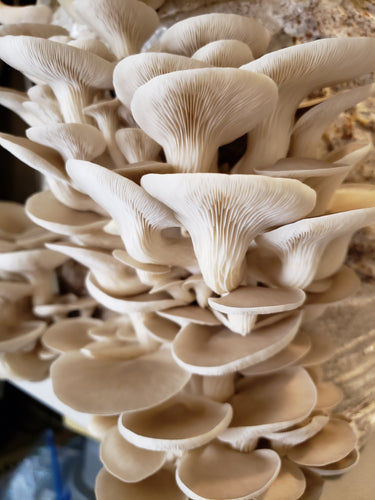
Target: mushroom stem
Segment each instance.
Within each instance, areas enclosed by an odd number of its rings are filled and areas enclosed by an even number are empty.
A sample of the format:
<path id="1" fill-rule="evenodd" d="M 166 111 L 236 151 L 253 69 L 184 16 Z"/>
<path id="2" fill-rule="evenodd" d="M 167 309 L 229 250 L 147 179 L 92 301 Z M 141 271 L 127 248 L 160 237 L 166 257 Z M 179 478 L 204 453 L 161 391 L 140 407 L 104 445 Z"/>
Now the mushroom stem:
<path id="1" fill-rule="evenodd" d="M 61 112 L 66 123 L 81 123 L 86 124 L 90 123 L 88 118 L 84 115 L 83 109 L 91 103 L 91 93 L 86 89 L 79 86 L 67 85 L 66 82 L 57 82 L 51 86 L 59 103 Z"/>
<path id="2" fill-rule="evenodd" d="M 41 270 L 38 270 L 34 272 L 29 271 L 25 274 L 27 278 L 34 288 L 33 293 L 33 306 L 42 305 L 50 302 L 52 298 L 56 293 L 57 286 L 55 278 L 53 273 L 49 270 L 45 271 Z"/>
<path id="3" fill-rule="evenodd" d="M 227 400 L 234 394 L 235 389 L 234 385 L 234 381 L 235 373 L 224 374 L 226 375 L 214 376 L 203 376 L 203 394 L 207 397 L 214 400 L 219 402 L 223 402 Z"/>
<path id="4" fill-rule="evenodd" d="M 249 334 L 254 327 L 258 315 L 253 313 L 248 312 L 232 313 L 223 314 L 218 311 L 213 311 L 216 317 L 228 328 L 233 332 L 238 333 L 244 336 Z"/>

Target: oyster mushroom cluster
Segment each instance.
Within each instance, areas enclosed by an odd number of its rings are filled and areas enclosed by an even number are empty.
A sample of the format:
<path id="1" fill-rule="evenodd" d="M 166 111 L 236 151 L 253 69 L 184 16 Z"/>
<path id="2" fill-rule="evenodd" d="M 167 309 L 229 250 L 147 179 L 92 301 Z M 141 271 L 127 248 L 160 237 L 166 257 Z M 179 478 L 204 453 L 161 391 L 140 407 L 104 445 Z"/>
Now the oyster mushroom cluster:
<path id="1" fill-rule="evenodd" d="M 0 347 L 3 352 L 11 335 L 20 360 L 34 343 L 52 363 L 50 372 L 56 396 L 76 410 L 93 414 L 89 430 L 101 440 L 101 456 L 104 466 L 96 481 L 97 500 L 138 499 L 310 500 L 320 498 L 324 477 L 340 475 L 358 462 L 357 434 L 349 421 L 333 411 L 343 397 L 340 389 L 322 377 L 321 364 L 333 355 L 335 346 L 310 323 L 330 305 L 356 292 L 361 282 L 344 263 L 350 239 L 356 230 L 375 223 L 375 206 L 366 186 L 341 187 L 346 175 L 368 154 L 371 144 L 356 143 L 320 158 L 318 144 L 325 129 L 339 113 L 374 94 L 372 84 L 345 91 L 309 109 L 296 121 L 299 104 L 314 90 L 360 77 L 375 70 L 375 38 L 325 39 L 266 53 L 271 36 L 256 20 L 236 15 L 209 14 L 180 21 L 147 43 L 158 26 L 159 1 L 115 0 L 59 0 L 59 10 L 43 17 L 29 8 L 0 7 L 0 58 L 25 75 L 32 83 L 27 93 L 1 88 L 0 102 L 18 114 L 29 125 L 24 138 L 0 133 L 0 145 L 44 176 L 46 188 L 27 199 L 23 227 L 37 227 L 38 250 L 24 250 L 13 236 L 1 239 L 1 296 L 15 310 L 23 297 L 32 295 L 33 334 L 24 332 L 31 320 L 13 314 L 10 333 Z M 71 258 L 85 269 L 88 296 L 76 301 L 44 286 L 52 270 Z M 241 140 L 245 150 L 238 158 L 233 146 Z M 3 210 L 0 226 L 6 226 L 12 215 Z M 222 162 L 223 151 L 237 159 Z M 74 308 L 80 312 L 78 317 L 69 314 Z"/>

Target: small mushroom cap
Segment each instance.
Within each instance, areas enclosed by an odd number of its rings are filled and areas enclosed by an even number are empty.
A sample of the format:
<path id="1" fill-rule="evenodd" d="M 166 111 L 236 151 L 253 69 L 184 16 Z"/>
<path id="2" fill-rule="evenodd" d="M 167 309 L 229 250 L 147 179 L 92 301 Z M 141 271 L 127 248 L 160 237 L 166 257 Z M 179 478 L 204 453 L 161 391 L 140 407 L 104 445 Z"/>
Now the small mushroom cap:
<path id="1" fill-rule="evenodd" d="M 0 238 L 3 238 L 7 240 L 13 240 L 21 237 L 31 230 L 35 228 L 35 226 L 26 215 L 23 204 L 9 201 L 0 201 Z"/>
<path id="2" fill-rule="evenodd" d="M 209 43 L 196 51 L 192 56 L 193 59 L 199 60 L 210 65 L 218 67 L 234 67 L 238 68 L 243 65 L 246 64 L 254 59 L 253 53 L 247 44 L 238 40 L 218 40 Z"/>
<path id="3" fill-rule="evenodd" d="M 230 427 L 221 434 L 220 440 L 227 442 L 240 449 L 246 449 L 247 444 L 265 433 L 279 431 L 304 420 L 311 413 L 315 406 L 317 398 L 316 388 L 307 371 L 300 367 L 291 367 L 274 374 L 243 378 L 238 385 L 236 393 L 229 401 L 233 408 L 234 415 Z"/>
<path id="4" fill-rule="evenodd" d="M 264 53 L 270 40 L 270 34 L 257 20 L 243 16 L 227 13 L 211 13 L 203 15 L 191 17 L 176 23 L 165 32 L 160 40 L 160 47 L 161 51 L 184 55 L 191 57 L 198 49 L 211 42 L 218 40 L 238 40 L 247 44 L 256 58 Z"/>
<path id="5" fill-rule="evenodd" d="M 310 439 L 292 448 L 288 453 L 288 458 L 300 465 L 311 467 L 321 467 L 338 461 L 346 457 L 353 449 L 356 446 L 357 438 L 351 426 L 346 422 L 340 419 L 332 418 L 320 432 Z"/>
<path id="6" fill-rule="evenodd" d="M 134 412 L 126 412 L 121 415 L 118 425 L 119 431 L 124 438 L 135 445 L 147 449 L 159 451 L 171 451 L 175 452 L 199 447 L 209 442 L 220 434 L 229 424 L 233 415 L 231 406 L 226 403 L 222 404 L 203 397 L 181 393 L 161 405 L 147 410 Z"/>
<path id="7" fill-rule="evenodd" d="M 44 334 L 42 338 L 42 343 L 50 349 L 56 352 L 77 351 L 93 340 L 92 339 L 89 334 L 89 329 L 102 324 L 102 321 L 91 318 L 71 318 L 64 320 L 62 320 L 50 326 Z"/>
<path id="8" fill-rule="evenodd" d="M 106 219 L 102 216 L 93 212 L 87 211 L 79 211 L 70 208 L 58 201 L 50 191 L 42 191 L 28 198 L 25 206 L 26 212 L 30 218 L 37 224 L 49 230 L 59 234 L 72 235 L 88 232 L 102 227 Z"/>
<path id="9" fill-rule="evenodd" d="M 155 474 L 139 482 L 133 483 L 127 483 L 118 479 L 104 469 L 102 469 L 97 476 L 95 487 L 96 500 L 123 500 L 126 498 L 133 500 L 187 500 L 187 498 L 178 488 L 173 474 L 169 471 L 163 469 Z"/>
<path id="10" fill-rule="evenodd" d="M 1 359 L 2 363 L 2 368 L 4 368 L 6 372 L 6 377 L 10 379 L 22 379 L 32 381 L 40 381 L 44 379 L 48 376 L 49 369 L 51 364 L 51 360 L 41 360 L 38 355 L 39 347 L 37 346 L 31 351 L 25 352 L 21 351 L 15 352 L 5 352 Z"/>
<path id="11" fill-rule="evenodd" d="M 280 458 L 277 453 L 272 450 L 261 449 L 248 453 L 241 453 L 217 442 L 215 442 L 205 447 L 190 451 L 183 456 L 177 467 L 176 476 L 177 483 L 184 493 L 194 500 L 207 500 L 223 498 L 233 500 L 250 500 L 264 492 L 276 478 L 279 472 L 281 464 Z"/>
<path id="12" fill-rule="evenodd" d="M 180 391 L 190 378 L 190 375 L 175 364 L 167 350 L 160 350 L 145 356 L 127 361 L 110 359 L 91 359 L 79 353 L 71 352 L 61 356 L 52 364 L 51 373 L 54 390 L 58 398 L 78 411 L 106 415 L 117 414 L 127 410 L 133 410 L 150 407 L 161 403 Z"/>
<path id="13" fill-rule="evenodd" d="M 135 446 L 126 440 L 120 433 L 116 427 L 112 427 L 105 435 L 101 443 L 100 450 L 100 458 L 107 470 L 114 476 L 127 483 L 133 483 L 141 481 L 158 471 L 163 465 L 166 458 L 166 454 L 162 452 L 143 449 Z"/>
<path id="14" fill-rule="evenodd" d="M 344 397 L 343 391 L 337 386 L 331 382 L 321 382 L 316 385 L 318 393 L 318 397 L 316 406 L 316 410 L 330 411 L 342 401 Z"/>
<path id="15" fill-rule="evenodd" d="M 360 458 L 360 454 L 358 449 L 353 449 L 347 456 L 342 459 L 338 461 L 323 467 L 310 467 L 309 469 L 324 477 L 327 477 L 340 475 L 349 471 L 358 464 Z"/>
<path id="16" fill-rule="evenodd" d="M 298 500 L 306 489 L 306 480 L 304 474 L 300 468 L 288 459 L 283 458 L 281 462 L 281 469 L 276 479 L 267 490 L 258 500 Z"/>
<path id="17" fill-rule="evenodd" d="M 46 323 L 42 321 L 26 321 L 12 325 L 3 324 L 0 330 L 0 352 L 13 352 L 18 351 L 34 343 L 42 334 L 46 327 Z"/>
<path id="18" fill-rule="evenodd" d="M 173 343 L 172 351 L 177 363 L 193 373 L 215 376 L 240 370 L 269 358 L 287 346 L 294 338 L 300 325 L 301 313 L 295 313 L 274 324 L 257 329 L 249 335 L 243 337 L 232 332 L 224 327 L 211 327 L 191 324 L 183 328 L 179 333 Z"/>
<path id="19" fill-rule="evenodd" d="M 207 309 L 204 309 L 198 306 L 192 305 L 187 306 L 177 307 L 158 312 L 159 315 L 165 318 L 169 319 L 178 323 L 179 324 L 191 323 L 203 325 L 214 326 L 220 325 L 220 321 Z"/>

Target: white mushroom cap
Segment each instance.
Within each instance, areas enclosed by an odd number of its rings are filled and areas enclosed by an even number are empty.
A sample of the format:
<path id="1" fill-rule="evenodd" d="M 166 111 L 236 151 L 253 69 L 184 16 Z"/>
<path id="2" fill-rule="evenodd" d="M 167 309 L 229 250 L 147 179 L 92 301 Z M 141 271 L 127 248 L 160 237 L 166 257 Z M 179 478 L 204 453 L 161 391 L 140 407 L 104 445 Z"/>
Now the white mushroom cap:
<path id="1" fill-rule="evenodd" d="M 50 22 L 52 15 L 52 10 L 46 5 L 38 5 L 16 6 L 12 6 L 8 5 L 3 2 L 0 2 L 0 23 L 4 24 L 25 23 L 39 23 L 46 24 Z"/>
<path id="2" fill-rule="evenodd" d="M 216 376 L 234 372 L 265 360 L 269 358 L 287 346 L 294 338 L 300 325 L 301 313 L 295 313 L 274 324 L 256 330 L 249 336 L 240 336 L 223 327 L 211 327 L 191 324 L 183 328 L 179 333 L 173 343 L 172 351 L 177 363 L 189 371 L 202 375 Z"/>
<path id="3" fill-rule="evenodd" d="M 281 469 L 276 479 L 262 496 L 258 497 L 261 500 L 298 500 L 306 489 L 306 480 L 304 474 L 301 469 L 288 459 L 283 458 L 281 462 Z"/>
<path id="4" fill-rule="evenodd" d="M 102 321 L 91 318 L 70 318 L 53 324 L 44 332 L 42 339 L 42 344 L 55 352 L 65 352 L 73 350 L 76 351 L 80 349 L 92 340 L 88 333 L 89 329 L 101 325 Z"/>
<path id="5" fill-rule="evenodd" d="M 267 433 L 282 430 L 302 421 L 309 416 L 315 406 L 317 398 L 317 392 L 314 384 L 307 371 L 300 367 L 290 367 L 275 374 L 243 378 L 239 383 L 235 394 L 229 401 L 233 408 L 234 415 L 230 427 L 221 434 L 220 440 L 230 443 L 237 448 L 243 450 L 253 446 L 259 437 Z"/>
<path id="6" fill-rule="evenodd" d="M 136 483 L 150 476 L 159 470 L 163 465 L 166 459 L 166 455 L 164 452 L 147 450 L 135 446 L 126 440 L 119 432 L 117 427 L 112 427 L 104 436 L 100 448 L 100 458 L 107 470 L 114 476 L 127 483 Z"/>
<path id="7" fill-rule="evenodd" d="M 159 20 L 155 10 L 141 2 L 134 0 L 107 0 L 104 5 L 101 0 L 74 0 L 73 5 L 74 10 L 84 22 L 92 28 L 98 35 L 111 49 L 119 60 L 125 57 L 140 51 L 144 43 L 153 33 L 159 25 Z"/>
<path id="8" fill-rule="evenodd" d="M 160 50 L 166 52 L 184 55 L 190 57 L 201 47 L 211 42 L 218 40 L 238 40 L 247 44 L 256 58 L 264 53 L 270 40 L 270 33 L 255 19 L 228 13 L 212 13 L 188 18 L 176 23 L 163 34 L 160 40 Z"/>
<path id="9" fill-rule="evenodd" d="M 167 350 L 163 349 L 138 358 L 127 360 L 101 359 L 89 358 L 79 353 L 73 352 L 62 355 L 52 364 L 51 371 L 54 391 L 59 399 L 78 411 L 106 415 L 117 414 L 127 410 L 136 410 L 151 407 L 161 403 L 180 391 L 190 378 L 190 374 L 178 367 Z"/>
<path id="10" fill-rule="evenodd" d="M 200 48 L 192 55 L 192 59 L 199 60 L 209 65 L 220 67 L 233 67 L 237 68 L 253 60 L 254 58 L 253 54 L 249 46 L 244 42 L 237 40 L 218 40 L 209 43 Z"/>
<path id="11" fill-rule="evenodd" d="M 190 451 L 183 456 L 177 467 L 176 476 L 177 483 L 184 493 L 194 500 L 207 500 L 223 498 L 234 500 L 249 500 L 257 497 L 267 489 L 277 477 L 281 464 L 280 458 L 277 453 L 272 450 L 261 449 L 248 453 L 241 453 L 217 442 L 213 442 L 208 446 Z"/>
<path id="12" fill-rule="evenodd" d="M 276 104 L 277 96 L 277 88 L 271 80 L 261 75 L 230 68 L 204 68 L 185 71 L 177 71 L 156 77 L 146 83 L 135 92 L 131 106 L 133 116 L 140 127 L 158 143 L 162 145 L 166 156 L 167 162 L 186 172 L 206 172 L 214 169 L 213 164 L 217 151 L 220 146 L 231 142 L 250 130 L 266 115 L 270 114 Z"/>
<path id="13" fill-rule="evenodd" d="M 134 483 L 128 483 L 121 481 L 108 472 L 103 468 L 96 477 L 95 493 L 97 500 L 123 500 L 126 498 L 133 500 L 187 500 L 187 498 L 179 489 L 176 484 L 174 477 L 172 473 L 164 469 L 149 477 L 140 482 Z"/>
<path id="14" fill-rule="evenodd" d="M 130 164 L 149 160 L 153 161 L 158 159 L 161 151 L 161 146 L 148 136 L 142 129 L 130 128 L 124 128 L 116 131 L 116 142 L 122 153 Z"/>
<path id="15" fill-rule="evenodd" d="M 298 181 L 287 179 L 277 179 L 261 176 L 246 175 L 201 174 L 152 174 L 142 177 L 142 186 L 153 196 L 175 211 L 177 219 L 187 230 L 192 238 L 194 249 L 202 274 L 207 285 L 218 294 L 226 293 L 236 288 L 244 277 L 245 255 L 253 239 L 268 228 L 295 220 L 312 209 L 315 203 L 315 192 Z"/>

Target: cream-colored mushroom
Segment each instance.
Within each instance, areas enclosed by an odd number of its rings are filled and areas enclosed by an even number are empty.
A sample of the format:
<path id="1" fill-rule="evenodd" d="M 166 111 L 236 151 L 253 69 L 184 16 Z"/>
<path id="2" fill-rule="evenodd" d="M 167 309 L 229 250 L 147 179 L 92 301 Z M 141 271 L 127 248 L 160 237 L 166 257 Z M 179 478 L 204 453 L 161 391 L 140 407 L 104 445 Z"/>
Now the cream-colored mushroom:
<path id="1" fill-rule="evenodd" d="M 315 203 L 315 192 L 298 181 L 287 179 L 277 179 L 261 176 L 249 176 L 199 173 L 201 174 L 152 174 L 142 177 L 142 186 L 153 196 L 175 211 L 177 219 L 189 233 L 192 239 L 194 249 L 202 274 L 207 285 L 218 294 L 226 293 L 236 288 L 244 278 L 245 264 L 245 255 L 253 239 L 268 228 L 295 220 L 311 210 Z"/>
<path id="2" fill-rule="evenodd" d="M 219 67 L 232 67 L 237 68 L 253 60 L 254 58 L 253 54 L 249 46 L 244 42 L 237 40 L 218 40 L 209 43 L 200 48 L 192 55 L 192 59 L 200 60 L 208 65 Z"/>
<path id="3" fill-rule="evenodd" d="M 353 449 L 347 456 L 340 460 L 322 467 L 309 467 L 310 470 L 324 477 L 331 477 L 343 474 L 348 472 L 357 465 L 360 459 L 360 453 L 357 449 Z"/>
<path id="4" fill-rule="evenodd" d="M 253 128 L 267 115 L 271 114 L 277 99 L 277 88 L 271 80 L 263 75 L 247 72 L 232 68 L 203 68 L 189 71 L 177 71 L 156 77 L 146 83 L 135 92 L 131 105 L 133 116 L 140 127 L 158 143 L 162 145 L 166 156 L 167 162 L 186 172 L 201 172 L 216 171 L 216 159 L 217 151 L 220 146 L 231 142 Z"/>
<path id="5" fill-rule="evenodd" d="M 119 60 L 132 54 L 140 52 L 143 44 L 149 38 L 159 25 L 159 20 L 155 10 L 141 2 L 134 0 L 108 0 L 105 4 L 100 0 L 74 0 L 73 5 L 74 10 L 79 16 L 111 49 Z"/>
<path id="6" fill-rule="evenodd" d="M 255 330 L 251 335 L 243 336 L 238 335 L 223 327 L 213 327 L 191 324 L 183 328 L 176 337 L 172 346 L 172 352 L 177 363 L 187 370 L 202 375 L 217 376 L 234 372 L 263 361 L 269 358 L 283 349 L 293 340 L 299 328 L 301 319 L 301 313 L 294 313 L 274 324 Z"/>
<path id="7" fill-rule="evenodd" d="M 280 285 L 290 287 L 305 288 L 315 279 L 323 279 L 332 275 L 339 270 L 345 259 L 349 243 L 353 233 L 359 229 L 375 222 L 375 208 L 369 208 L 349 211 L 301 220 L 281 227 L 259 236 L 256 240 L 258 245 L 274 251 L 280 260 L 280 264 L 272 269 L 272 279 Z"/>
<path id="8" fill-rule="evenodd" d="M 314 408 L 317 400 L 317 391 L 315 385 L 306 370 L 300 367 L 290 367 L 275 374 L 243 378 L 237 386 L 236 393 L 229 401 L 233 408 L 234 416 L 228 429 L 221 434 L 219 439 L 230 444 L 239 450 L 249 450 L 255 446 L 259 437 L 266 433 L 278 431 L 285 429 L 307 418 Z"/>
<path id="9" fill-rule="evenodd" d="M 106 415 L 117 414 L 127 410 L 137 410 L 154 406 L 161 403 L 180 391 L 190 378 L 190 374 L 178 367 L 167 350 L 164 349 L 135 359 L 127 360 L 102 359 L 88 358 L 82 354 L 73 352 L 62 355 L 52 364 L 51 373 L 54 390 L 58 398 L 76 410 L 89 413 Z"/>
<path id="10" fill-rule="evenodd" d="M 306 489 L 306 480 L 304 474 L 300 468 L 284 457 L 281 462 L 281 469 L 276 479 L 272 483 L 265 493 L 257 498 L 260 500 L 282 500 L 286 499 L 291 500 L 298 500 Z"/>
<path id="11" fill-rule="evenodd" d="M 334 38 L 319 40 L 278 50 L 270 53 L 241 67 L 241 69 L 264 74 L 270 77 L 277 83 L 279 90 L 279 97 L 278 104 L 273 113 L 264 119 L 261 125 L 249 133 L 247 151 L 236 167 L 236 173 L 251 173 L 256 168 L 267 166 L 286 156 L 294 123 L 295 112 L 302 99 L 314 90 L 344 81 L 349 80 L 370 72 L 375 65 L 375 41 L 371 38 Z"/>
<path id="12" fill-rule="evenodd" d="M 102 469 L 96 478 L 95 493 L 97 500 L 122 500 L 126 497 L 133 500 L 143 500 L 147 498 L 147 500 L 187 500 L 187 498 L 181 490 L 177 487 L 175 479 L 172 473 L 164 469 L 149 477 L 140 482 L 132 483 L 127 483 L 118 479 L 104 469 Z"/>
<path id="13" fill-rule="evenodd" d="M 155 161 L 141 161 L 136 163 L 132 163 L 123 168 L 119 169 L 114 169 L 116 173 L 131 180 L 139 185 L 143 176 L 150 173 L 158 173 L 162 174 L 167 173 L 173 173 L 176 169 L 172 166 L 168 164 Z M 137 156 L 139 152 L 139 156 L 143 156 L 142 150 L 138 150 Z M 140 129 L 125 129 L 128 130 L 142 130 Z M 134 155 L 136 154 L 134 149 Z M 161 149 L 158 147 L 159 151 Z"/>
<path id="14" fill-rule="evenodd" d="M 43 335 L 42 340 L 43 345 L 56 352 L 60 353 L 70 351 L 77 351 L 93 340 L 92 339 L 89 334 L 89 329 L 102 324 L 100 320 L 89 318 L 67 318 L 69 319 L 62 320 L 49 326 Z"/>
<path id="15" fill-rule="evenodd" d="M 144 316 L 143 321 L 143 326 L 150 338 L 154 339 L 159 342 L 164 343 L 170 344 L 175 338 L 180 328 L 175 323 L 157 315 L 152 312 Z"/>
<path id="16" fill-rule="evenodd" d="M 330 213 L 334 213 L 351 210 L 374 207 L 375 205 L 375 186 L 371 184 L 354 183 L 356 184 L 346 183 L 336 190 L 331 199 L 327 211 Z"/>
<path id="17" fill-rule="evenodd" d="M 166 52 L 184 55 L 190 57 L 200 48 L 209 43 L 218 40 L 236 40 L 241 41 L 248 45 L 256 58 L 262 55 L 265 51 L 270 40 L 270 34 L 256 19 L 229 13 L 212 13 L 188 18 L 176 23 L 163 34 L 160 40 L 160 50 Z"/>
<path id="18" fill-rule="evenodd" d="M 249 500 L 259 496 L 271 485 L 278 475 L 281 465 L 281 460 L 277 453 L 272 450 L 262 449 L 256 450 L 250 453 L 241 453 L 221 443 L 214 442 L 209 445 L 186 453 L 179 462 L 176 473 L 177 484 L 185 494 L 194 500 L 205 500 L 223 498 L 234 500 Z"/>
<path id="19" fill-rule="evenodd" d="M 38 82 L 46 83 L 51 86 L 60 105 L 60 108 L 66 122 L 86 123 L 82 110 L 90 103 L 95 89 L 112 88 L 112 75 L 113 67 L 111 63 L 89 52 L 67 45 L 35 37 L 19 36 L 6 36 L 0 38 L 0 56 L 3 60 L 16 69 L 25 73 Z"/>
<path id="20" fill-rule="evenodd" d="M 220 325 L 220 321 L 208 310 L 195 305 L 189 305 L 187 306 L 177 307 L 158 312 L 158 314 L 163 317 L 175 322 L 182 327 L 186 326 L 191 323 L 196 324 L 202 325 L 215 326 Z"/>
<path id="21" fill-rule="evenodd" d="M 154 161 L 158 160 L 161 152 L 161 146 L 148 136 L 142 129 L 130 128 L 124 128 L 116 131 L 116 142 L 122 153 L 130 164 L 147 161 Z"/>
<path id="22" fill-rule="evenodd" d="M 109 429 L 104 436 L 100 448 L 100 458 L 107 470 L 114 476 L 127 483 L 135 483 L 141 481 L 157 472 L 163 465 L 166 459 L 166 453 L 158 451 L 146 450 L 135 446 L 123 438 L 116 427 Z"/>
<path id="23" fill-rule="evenodd" d="M 51 8 L 46 5 L 38 5 L 16 6 L 11 6 L 1 1 L 0 4 L 0 23 L 4 24 L 25 23 L 35 23 L 48 24 L 50 21 L 52 16 L 52 12 Z"/>
<path id="24" fill-rule="evenodd" d="M 227 428 L 233 415 L 231 406 L 226 403 L 222 404 L 203 397 L 181 393 L 162 404 L 146 410 L 126 412 L 119 417 L 118 430 L 124 438 L 136 446 L 151 450 L 177 453 L 182 451 L 199 447 L 216 438 L 221 432 Z"/>
<path id="25" fill-rule="evenodd" d="M 270 288 L 257 286 L 240 287 L 233 291 L 219 298 L 208 298 L 209 305 L 221 322 L 232 331 L 244 335 L 249 334 L 255 326 L 258 315 L 265 315 L 287 311 L 295 309 L 302 305 L 305 299 L 305 293 L 301 290 L 296 289 Z"/>

